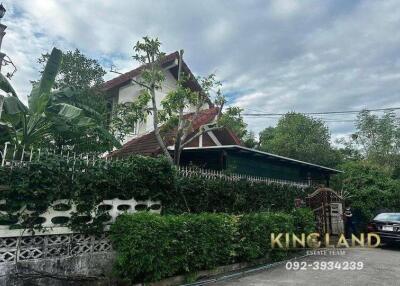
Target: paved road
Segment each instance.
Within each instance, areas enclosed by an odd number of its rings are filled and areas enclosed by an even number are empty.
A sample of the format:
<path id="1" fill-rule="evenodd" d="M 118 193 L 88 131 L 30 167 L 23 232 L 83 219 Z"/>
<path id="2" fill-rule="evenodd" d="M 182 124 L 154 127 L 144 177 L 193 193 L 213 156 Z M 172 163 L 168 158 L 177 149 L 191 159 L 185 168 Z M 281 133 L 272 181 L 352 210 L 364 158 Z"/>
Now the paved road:
<path id="1" fill-rule="evenodd" d="M 362 261 L 365 267 L 361 270 L 348 271 L 340 270 L 308 270 L 292 271 L 286 270 L 285 263 L 266 270 L 231 280 L 211 284 L 215 286 L 266 286 L 270 285 L 279 286 L 297 285 L 318 286 L 325 285 L 356 286 L 360 285 L 365 286 L 369 285 L 389 286 L 400 285 L 400 249 L 378 249 L 354 249 L 346 250 L 346 254 L 338 256 L 326 255 L 309 256 L 296 261 L 304 261 L 309 265 L 316 261 L 339 261 L 343 263 L 345 261 Z"/>

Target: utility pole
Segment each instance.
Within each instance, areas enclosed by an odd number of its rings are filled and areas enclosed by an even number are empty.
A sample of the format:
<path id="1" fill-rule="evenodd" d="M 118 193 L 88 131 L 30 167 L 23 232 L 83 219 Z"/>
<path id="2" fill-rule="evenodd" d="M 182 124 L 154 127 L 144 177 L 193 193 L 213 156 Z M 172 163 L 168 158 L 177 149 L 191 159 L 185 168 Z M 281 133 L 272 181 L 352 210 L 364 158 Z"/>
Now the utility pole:
<path id="1" fill-rule="evenodd" d="M 4 35 L 6 34 L 5 31 L 7 27 L 7 26 L 3 24 L 0 22 L 0 72 L 3 64 L 3 61 L 6 55 L 5 53 L 1 52 L 1 46 Z M 5 99 L 4 95 L 0 94 L 0 118 L 1 120 L 2 109 L 3 111 L 4 97 Z M 2 4 L 1 2 L 0 7 L 0 21 L 3 18 L 6 11 L 6 10 Z"/>

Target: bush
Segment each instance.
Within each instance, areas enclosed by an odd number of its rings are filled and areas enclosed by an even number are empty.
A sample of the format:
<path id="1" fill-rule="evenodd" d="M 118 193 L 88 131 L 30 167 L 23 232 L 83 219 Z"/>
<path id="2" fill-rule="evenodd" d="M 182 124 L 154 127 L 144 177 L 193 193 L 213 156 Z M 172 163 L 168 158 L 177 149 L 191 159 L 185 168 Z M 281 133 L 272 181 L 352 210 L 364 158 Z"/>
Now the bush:
<path id="1" fill-rule="evenodd" d="M 294 221 L 292 216 L 284 213 L 256 213 L 242 216 L 239 221 L 238 227 L 240 240 L 239 239 L 238 254 L 240 260 L 248 261 L 266 256 L 271 251 L 271 233 L 292 233 L 294 230 Z"/>
<path id="2" fill-rule="evenodd" d="M 115 269 L 117 275 L 133 282 L 148 282 L 179 274 L 190 273 L 240 261 L 249 261 L 271 255 L 272 259 L 277 259 L 287 255 L 288 250 L 277 250 L 271 251 L 270 241 L 271 233 L 279 233 L 294 232 L 296 227 L 303 225 L 309 227 L 309 220 L 308 211 L 300 211 L 303 215 L 299 217 L 294 217 L 295 213 L 291 214 L 279 213 L 257 213 L 240 216 L 236 216 L 224 214 L 212 214 L 206 213 L 198 214 L 170 215 L 162 216 L 145 212 L 134 214 L 127 214 L 120 216 L 111 228 L 111 239 L 117 254 Z M 304 232 L 300 228 L 298 232 Z"/>
<path id="3" fill-rule="evenodd" d="M 335 178 L 334 184 L 335 189 L 342 189 L 346 194 L 346 199 L 347 203 L 351 203 L 354 211 L 354 215 L 353 219 L 358 226 L 359 230 L 363 229 L 368 221 L 370 221 L 374 216 L 380 212 L 389 211 L 400 211 L 400 180 L 393 179 L 390 172 L 382 167 L 366 161 L 344 163 L 340 168 L 345 172 Z"/>
<path id="4" fill-rule="evenodd" d="M 97 232 L 102 230 L 104 214 L 98 212 L 91 224 L 82 223 L 79 219 L 83 216 L 92 216 L 97 205 L 103 200 L 116 198 L 125 199 L 135 198 L 136 200 L 149 199 L 166 201 L 171 191 L 175 186 L 175 171 L 165 158 L 155 158 L 140 156 L 136 156 L 117 161 L 110 161 L 100 160 L 95 165 L 87 164 L 86 159 L 79 159 L 73 160 L 57 156 L 50 155 L 42 157 L 40 161 L 35 161 L 26 166 L 10 168 L 6 167 L 0 168 L 1 179 L 0 183 L 10 187 L 0 193 L 0 199 L 6 200 L 6 208 L 10 215 L 21 208 L 21 206 L 26 205 L 35 212 L 23 216 L 18 214 L 23 220 L 21 227 L 31 229 L 40 227 L 36 220 L 57 199 L 69 199 L 77 205 L 77 211 L 72 217 L 69 226 L 74 230 L 86 232 Z"/>
<path id="5" fill-rule="evenodd" d="M 144 212 L 136 214 L 126 214 L 119 217 L 111 229 L 111 239 L 117 254 L 115 269 L 118 276 L 129 279 L 133 282 L 146 282 L 158 280 L 179 273 L 185 273 L 203 269 L 210 269 L 231 262 L 234 251 L 234 245 L 235 229 L 234 218 L 223 214 L 207 214 L 172 216 L 162 216 Z"/>
<path id="6" fill-rule="evenodd" d="M 294 198 L 304 198 L 309 191 L 293 186 L 275 184 L 253 183 L 245 180 L 237 181 L 229 181 L 218 179 L 209 180 L 202 177 L 194 176 L 192 177 L 177 177 L 177 188 L 172 190 L 171 201 L 164 201 L 163 206 L 164 212 L 175 214 L 186 212 L 196 213 L 207 212 L 222 212 L 234 214 L 240 214 L 253 212 L 274 211 L 291 211 L 294 206 Z"/>
<path id="7" fill-rule="evenodd" d="M 90 233 L 102 232 L 103 223 L 108 217 L 106 213 L 96 210 L 96 206 L 104 200 L 116 198 L 125 199 L 148 200 L 161 200 L 163 214 L 172 214 L 213 212 L 236 214 L 269 211 L 292 211 L 295 198 L 304 198 L 308 191 L 295 187 L 276 184 L 252 183 L 245 180 L 237 181 L 229 181 L 218 179 L 208 179 L 196 176 L 190 177 L 177 176 L 175 170 L 164 157 L 156 158 L 140 156 L 135 156 L 117 161 L 110 161 L 100 160 L 94 166 L 83 159 L 70 160 L 58 156 L 48 155 L 42 157 L 40 161 L 34 161 L 26 166 L 0 168 L 0 185 L 8 185 L 9 189 L 0 193 L 0 199 L 5 199 L 8 215 L 12 215 L 25 204 L 35 211 L 22 218 L 21 214 L 17 214 L 23 221 L 21 227 L 31 229 L 40 228 L 37 218 L 57 199 L 68 199 L 77 205 L 77 211 L 72 216 L 68 225 L 75 231 Z M 90 224 L 81 221 L 84 217 L 92 219 Z"/>
<path id="8" fill-rule="evenodd" d="M 316 227 L 315 218 L 314 212 L 311 209 L 307 208 L 297 208 L 293 210 L 291 214 L 294 219 L 295 234 L 296 233 L 298 234 L 303 232 L 306 233 L 312 233 L 316 231 Z"/>

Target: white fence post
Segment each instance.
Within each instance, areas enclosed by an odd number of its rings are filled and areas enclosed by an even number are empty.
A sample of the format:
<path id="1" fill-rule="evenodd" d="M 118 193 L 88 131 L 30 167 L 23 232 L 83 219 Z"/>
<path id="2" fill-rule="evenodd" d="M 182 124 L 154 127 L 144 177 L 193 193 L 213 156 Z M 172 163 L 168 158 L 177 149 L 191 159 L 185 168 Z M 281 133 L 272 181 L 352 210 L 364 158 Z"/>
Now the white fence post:
<path id="1" fill-rule="evenodd" d="M 181 166 L 177 168 L 178 174 L 184 177 L 191 177 L 195 175 L 202 177 L 206 179 L 218 179 L 228 181 L 236 181 L 245 180 L 254 183 L 271 184 L 288 185 L 295 186 L 303 188 L 308 186 L 304 182 L 279 179 L 264 177 L 254 176 L 234 173 L 230 174 L 225 174 L 220 170 L 213 170 L 196 168 L 192 168 L 188 166 Z"/>

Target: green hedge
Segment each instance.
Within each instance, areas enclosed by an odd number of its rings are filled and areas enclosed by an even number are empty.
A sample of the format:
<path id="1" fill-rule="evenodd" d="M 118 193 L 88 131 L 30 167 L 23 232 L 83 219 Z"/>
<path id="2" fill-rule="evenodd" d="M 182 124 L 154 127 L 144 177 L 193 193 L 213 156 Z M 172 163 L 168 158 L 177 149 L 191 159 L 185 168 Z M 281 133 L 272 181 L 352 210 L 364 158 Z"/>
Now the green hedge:
<path id="1" fill-rule="evenodd" d="M 23 216 L 24 222 L 22 226 L 13 226 L 32 229 L 41 227 L 37 219 L 57 199 L 67 199 L 77 204 L 77 210 L 69 223 L 72 228 L 79 231 L 94 232 L 102 230 L 102 222 L 109 219 L 100 211 L 94 218 L 94 222 L 90 224 L 82 223 L 81 218 L 90 216 L 94 209 L 102 200 L 115 198 L 126 199 L 134 198 L 138 200 L 147 199 L 167 201 L 171 191 L 175 186 L 175 172 L 166 159 L 136 156 L 124 160 L 114 161 L 101 160 L 94 165 L 88 165 L 85 159 L 78 159 L 74 160 L 51 156 L 43 156 L 39 162 L 33 162 L 26 166 L 9 168 L 9 167 L 0 168 L 1 179 L 0 185 L 5 185 L 10 187 L 0 193 L 0 199 L 6 199 L 6 204 L 1 206 L 10 215 L 0 218 L 7 224 L 7 219 L 11 219 L 11 213 L 19 209 L 27 203 L 29 209 L 36 212 Z"/>
<path id="2" fill-rule="evenodd" d="M 295 229 L 293 216 L 283 213 L 255 213 L 242 216 L 239 221 L 238 226 L 240 241 L 238 249 L 238 258 L 241 260 L 247 261 L 266 256 L 270 250 L 270 233 L 292 233 Z"/>
<path id="3" fill-rule="evenodd" d="M 238 216 L 223 214 L 199 214 L 169 215 L 163 216 L 146 213 L 128 214 L 120 216 L 111 228 L 111 239 L 117 254 L 115 269 L 117 275 L 132 282 L 146 282 L 159 280 L 163 278 L 179 274 L 192 273 L 200 270 L 211 269 L 221 265 L 242 261 L 249 261 L 264 257 L 271 252 L 273 258 L 280 258 L 288 253 L 282 250 L 271 251 L 270 244 L 270 233 L 293 232 L 296 228 L 295 220 L 310 230 L 314 224 L 309 225 L 309 221 L 302 221 L 304 217 L 295 218 L 296 214 L 274 213 L 261 213 Z M 302 210 L 303 213 L 312 212 L 309 210 Z"/>
<path id="4" fill-rule="evenodd" d="M 105 199 L 110 199 L 114 198 L 143 200 L 147 199 L 160 200 L 162 204 L 163 214 L 171 214 L 215 212 L 238 214 L 267 211 L 289 211 L 293 209 L 294 199 L 299 197 L 304 198 L 308 190 L 275 184 L 253 183 L 244 180 L 235 182 L 217 179 L 209 179 L 194 176 L 189 178 L 178 176 L 173 168 L 164 157 L 156 158 L 140 156 L 135 156 L 117 161 L 99 161 L 95 165 L 87 164 L 86 159 L 79 159 L 73 160 L 50 155 L 46 155 L 38 162 L 33 162 L 26 166 L 10 168 L 8 167 L 0 168 L 0 185 L 9 185 L 9 189 L 0 193 L 0 199 L 6 199 L 6 205 L 0 205 L 9 215 L 0 217 L 0 224 L 17 220 L 12 213 L 27 203 L 30 210 L 36 211 L 23 217 L 24 223 L 20 226 L 13 226 L 32 229 L 41 227 L 38 218 L 57 199 L 67 199 L 77 204 L 77 212 L 73 214 L 69 224 L 74 230 L 93 233 L 102 230 L 103 222 L 108 220 L 107 214 L 99 211 L 93 216 L 95 206 Z M 89 224 L 84 223 L 84 218 L 93 218 L 93 222 Z"/>
<path id="5" fill-rule="evenodd" d="M 294 198 L 304 198 L 308 194 L 310 190 L 286 185 L 275 184 L 253 183 L 245 180 L 237 181 L 229 181 L 218 179 L 209 180 L 202 177 L 194 176 L 190 177 L 177 177 L 177 187 L 171 191 L 173 200 L 163 202 L 164 213 L 178 214 L 184 212 L 198 213 L 205 212 L 222 212 L 236 214 L 267 211 L 291 211 L 294 207 Z"/>

